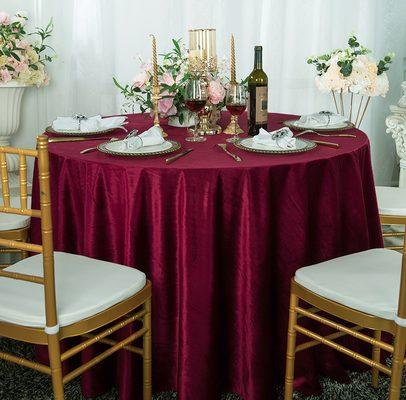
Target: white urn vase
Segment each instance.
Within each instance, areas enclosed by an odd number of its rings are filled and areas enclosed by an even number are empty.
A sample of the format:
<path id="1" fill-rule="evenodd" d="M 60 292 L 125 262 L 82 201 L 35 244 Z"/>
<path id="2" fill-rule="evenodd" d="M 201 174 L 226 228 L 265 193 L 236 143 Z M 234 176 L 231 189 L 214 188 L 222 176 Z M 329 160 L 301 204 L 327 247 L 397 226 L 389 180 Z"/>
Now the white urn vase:
<path id="1" fill-rule="evenodd" d="M 191 113 L 187 111 L 182 111 L 180 112 L 183 116 L 183 120 L 182 123 L 180 122 L 179 115 L 169 117 L 168 125 L 175 127 L 190 127 L 194 125 L 194 120 L 195 116 Z"/>
<path id="2" fill-rule="evenodd" d="M 10 146 L 11 138 L 17 131 L 20 125 L 21 103 L 22 97 L 27 86 L 11 82 L 4 84 L 0 84 L 0 146 Z M 13 173 L 15 179 L 17 179 L 18 174 L 19 160 L 18 155 L 11 155 L 7 154 L 7 162 L 8 170 Z M 10 181 L 14 180 L 12 175 L 10 175 Z M 9 186 L 13 186 L 11 181 Z"/>

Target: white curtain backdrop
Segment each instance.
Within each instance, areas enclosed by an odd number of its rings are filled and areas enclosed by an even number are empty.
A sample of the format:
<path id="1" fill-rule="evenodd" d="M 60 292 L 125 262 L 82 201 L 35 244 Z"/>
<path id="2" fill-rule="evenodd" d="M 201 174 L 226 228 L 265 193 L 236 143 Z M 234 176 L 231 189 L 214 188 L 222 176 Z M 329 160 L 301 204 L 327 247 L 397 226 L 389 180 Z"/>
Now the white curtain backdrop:
<path id="1" fill-rule="evenodd" d="M 146 58 L 150 56 L 149 32 L 157 36 L 159 51 L 167 51 L 171 45 L 171 38 L 188 38 L 187 29 L 202 27 L 213 27 L 217 29 L 217 51 L 219 56 L 229 56 L 229 34 L 234 33 L 236 40 L 238 77 L 242 78 L 249 74 L 253 63 L 253 47 L 260 43 L 264 48 L 264 66 L 269 78 L 270 97 L 269 111 L 301 114 L 333 108 L 331 97 L 318 92 L 314 85 L 314 69 L 305 62 L 307 56 L 344 46 L 350 33 L 355 32 L 363 44 L 373 49 L 378 58 L 393 50 L 398 56 L 388 73 L 392 90 L 385 99 L 374 99 L 362 126 L 371 139 L 375 177 L 378 184 L 396 184 L 397 160 L 393 141 L 385 132 L 384 120 L 389 111 L 389 105 L 397 103 L 400 93 L 399 85 L 406 77 L 406 0 L 215 0 L 64 0 L 2 0 L 0 8 L 11 13 L 17 10 L 27 10 L 33 19 L 32 26 L 43 25 L 53 16 L 55 27 L 52 44 L 59 56 L 49 67 L 52 79 L 51 84 L 45 89 L 30 89 L 24 99 L 23 122 L 14 144 L 32 146 L 36 135 L 58 115 L 71 115 L 77 112 L 88 114 L 112 114 L 120 111 L 121 98 L 112 82 L 113 75 L 122 81 L 130 81 L 138 71 L 138 54 Z"/>

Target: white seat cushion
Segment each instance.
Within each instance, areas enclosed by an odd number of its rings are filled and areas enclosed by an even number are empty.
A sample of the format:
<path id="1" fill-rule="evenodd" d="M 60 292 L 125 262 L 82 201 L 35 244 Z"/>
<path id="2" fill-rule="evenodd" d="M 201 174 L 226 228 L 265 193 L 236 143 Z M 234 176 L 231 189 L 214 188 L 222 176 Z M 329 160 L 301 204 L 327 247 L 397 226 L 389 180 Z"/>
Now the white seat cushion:
<path id="1" fill-rule="evenodd" d="M 384 187 L 376 186 L 376 191 L 378 203 L 379 213 L 383 215 L 387 215 L 406 216 L 406 189 L 397 187 Z"/>
<path id="2" fill-rule="evenodd" d="M 30 222 L 30 216 L 12 214 L 8 213 L 0 212 L 0 231 L 20 229 L 29 226 Z M 18 208 L 20 207 L 20 196 L 16 197 L 10 197 L 10 203 L 11 207 Z M 27 198 L 27 207 L 30 208 L 31 206 L 31 198 L 29 195 Z M 2 199 L 0 204 L 3 205 Z"/>
<path id="3" fill-rule="evenodd" d="M 397 313 L 401 271 L 402 255 L 396 251 L 385 249 L 374 249 L 341 257 L 300 269 L 295 273 L 295 281 L 302 286 L 323 297 L 356 310 L 389 320 L 395 320 Z"/>
<path id="4" fill-rule="evenodd" d="M 142 289 L 146 283 L 146 275 L 137 269 L 73 254 L 58 252 L 54 252 L 58 322 L 60 326 L 66 326 L 96 314 L 128 298 Z M 0 320 L 20 325 L 35 327 L 45 327 L 44 285 L 0 277 Z M 19 272 L 32 275 L 43 276 L 42 253 L 23 260 L 5 269 L 7 271 Z"/>

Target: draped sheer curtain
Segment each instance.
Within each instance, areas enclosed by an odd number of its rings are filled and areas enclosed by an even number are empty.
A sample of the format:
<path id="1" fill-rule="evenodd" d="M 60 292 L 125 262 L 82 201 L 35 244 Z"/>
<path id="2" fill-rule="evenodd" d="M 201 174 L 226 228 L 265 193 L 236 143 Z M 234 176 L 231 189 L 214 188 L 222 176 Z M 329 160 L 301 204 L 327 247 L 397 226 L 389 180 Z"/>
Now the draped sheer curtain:
<path id="1" fill-rule="evenodd" d="M 373 48 L 379 57 L 389 50 L 397 52 L 397 58 L 389 74 L 392 89 L 386 99 L 374 99 L 364 121 L 363 128 L 371 138 L 376 181 L 381 184 L 390 184 L 395 177 L 396 159 L 393 141 L 385 132 L 384 118 L 388 113 L 388 105 L 396 102 L 400 94 L 399 85 L 404 78 L 406 30 L 405 26 L 406 4 L 403 0 L 344 0 L 327 2 L 322 0 L 212 0 L 155 0 L 151 1 L 137 0 L 71 0 L 60 2 L 49 0 L 33 0 L 29 3 L 23 0 L 3 0 L 5 10 L 11 12 L 17 9 L 28 9 L 36 24 L 44 24 L 53 15 L 55 27 L 52 43 L 59 56 L 49 68 L 52 78 L 50 86 L 39 91 L 32 89 L 24 101 L 30 104 L 30 114 L 25 107 L 23 127 L 17 138 L 18 143 L 33 143 L 35 134 L 39 132 L 58 115 L 70 115 L 77 112 L 88 114 L 111 114 L 119 112 L 122 100 L 112 81 L 113 76 L 124 82 L 131 80 L 138 70 L 138 54 L 146 58 L 150 56 L 149 32 L 157 36 L 159 51 L 167 51 L 171 45 L 171 38 L 187 38 L 187 29 L 201 27 L 216 27 L 218 56 L 229 56 L 229 40 L 231 32 L 235 34 L 237 54 L 237 75 L 242 79 L 251 71 L 253 60 L 253 47 L 260 43 L 264 48 L 264 67 L 269 77 L 269 111 L 301 114 L 333 108 L 330 96 L 317 92 L 314 83 L 314 70 L 304 62 L 307 56 L 345 45 L 350 33 L 355 32 L 366 46 Z"/>

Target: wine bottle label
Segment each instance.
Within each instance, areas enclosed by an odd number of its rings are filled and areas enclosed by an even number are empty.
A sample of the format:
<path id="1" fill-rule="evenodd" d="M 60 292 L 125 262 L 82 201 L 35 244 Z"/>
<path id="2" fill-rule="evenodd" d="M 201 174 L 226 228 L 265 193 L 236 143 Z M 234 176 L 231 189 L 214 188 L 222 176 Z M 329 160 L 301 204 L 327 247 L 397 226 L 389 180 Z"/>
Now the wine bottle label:
<path id="1" fill-rule="evenodd" d="M 256 87 L 256 104 L 255 123 L 258 124 L 262 124 L 267 123 L 267 86 L 262 86 L 260 87 Z"/>

